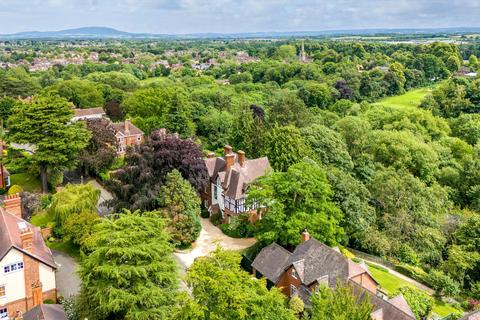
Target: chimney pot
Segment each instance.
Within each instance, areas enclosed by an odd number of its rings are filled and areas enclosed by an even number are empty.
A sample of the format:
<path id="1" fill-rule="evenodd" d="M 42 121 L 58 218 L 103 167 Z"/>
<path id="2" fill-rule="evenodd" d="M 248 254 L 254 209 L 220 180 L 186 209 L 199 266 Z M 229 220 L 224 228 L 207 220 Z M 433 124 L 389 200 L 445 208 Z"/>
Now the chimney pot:
<path id="1" fill-rule="evenodd" d="M 230 145 L 226 145 L 224 148 L 224 155 L 226 156 L 232 153 L 232 147 Z"/>
<path id="2" fill-rule="evenodd" d="M 301 241 L 302 243 L 308 241 L 310 239 L 310 235 L 308 231 L 307 230 L 306 228 L 302 233 L 301 237 Z"/>
<path id="3" fill-rule="evenodd" d="M 239 150 L 238 152 L 237 150 L 238 157 L 238 161 L 240 165 L 241 166 L 243 167 L 245 163 L 246 159 L 245 152 L 241 150 Z"/>
<path id="4" fill-rule="evenodd" d="M 214 152 L 210 152 L 207 154 L 207 158 L 214 158 L 215 157 L 215 153 Z"/>

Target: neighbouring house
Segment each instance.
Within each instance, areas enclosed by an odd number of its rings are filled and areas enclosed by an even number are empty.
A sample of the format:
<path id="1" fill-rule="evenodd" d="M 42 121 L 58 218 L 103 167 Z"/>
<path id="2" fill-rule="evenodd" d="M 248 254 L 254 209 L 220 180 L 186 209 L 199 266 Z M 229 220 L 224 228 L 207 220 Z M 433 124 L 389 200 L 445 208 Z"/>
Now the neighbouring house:
<path id="1" fill-rule="evenodd" d="M 23 320 L 68 320 L 64 310 L 63 306 L 59 304 L 41 304 L 30 310 L 23 315 Z"/>
<path id="2" fill-rule="evenodd" d="M 371 318 L 375 320 L 415 320 L 413 313 L 403 297 L 399 296 L 389 300 L 383 298 L 383 295 L 378 292 L 378 283 L 369 272 L 366 265 L 358 264 L 348 259 L 338 251 L 314 239 L 310 239 L 310 234 L 306 230 L 302 235 L 302 243 L 291 252 L 275 243 L 263 248 L 252 263 L 252 272 L 259 278 L 265 277 L 271 284 L 276 286 L 289 298 L 296 295 L 304 301 L 306 306 L 310 306 L 310 296 L 317 290 L 320 285 L 325 285 L 335 289 L 337 281 L 346 282 L 353 286 L 358 296 L 369 297 L 375 308 Z"/>
<path id="3" fill-rule="evenodd" d="M 100 119 L 104 117 L 105 117 L 106 113 L 104 112 L 103 108 L 97 107 L 99 108 L 79 109 L 80 108 L 74 109 L 74 116 L 71 121 L 77 121 L 93 119 Z"/>
<path id="4" fill-rule="evenodd" d="M 48 300 L 56 302 L 56 283 L 55 276 L 56 266 L 52 253 L 44 242 L 40 228 L 34 226 L 22 219 L 21 199 L 18 194 L 5 196 L 4 207 L 0 207 L 0 319 L 9 319 L 22 314 Z"/>
<path id="5" fill-rule="evenodd" d="M 11 183 L 10 178 L 10 174 L 3 164 L 0 164 L 0 175 L 1 173 L 0 182 L 0 188 L 6 188 L 10 187 Z"/>
<path id="6" fill-rule="evenodd" d="M 111 123 L 114 129 L 118 144 L 117 150 L 117 154 L 122 155 L 120 154 L 125 154 L 128 146 L 134 146 L 143 143 L 144 139 L 144 132 L 140 130 L 140 129 L 133 125 L 129 119 L 128 119 L 123 122 L 115 123 Z"/>
<path id="7" fill-rule="evenodd" d="M 475 310 L 477 311 L 474 311 L 465 315 L 458 320 L 480 320 L 480 310 Z"/>
<path id="8" fill-rule="evenodd" d="M 205 161 L 209 176 L 209 182 L 201 196 L 205 206 L 211 214 L 221 213 L 224 222 L 229 223 L 231 217 L 239 214 L 246 213 L 250 213 L 250 221 L 254 222 L 261 218 L 261 212 L 256 204 L 247 205 L 245 202 L 249 184 L 265 174 L 269 170 L 270 165 L 267 157 L 255 159 L 247 159 L 245 154 L 242 150 L 234 153 L 231 146 L 224 146 L 224 156 L 220 157 L 215 157 L 214 153 L 210 153 Z"/>

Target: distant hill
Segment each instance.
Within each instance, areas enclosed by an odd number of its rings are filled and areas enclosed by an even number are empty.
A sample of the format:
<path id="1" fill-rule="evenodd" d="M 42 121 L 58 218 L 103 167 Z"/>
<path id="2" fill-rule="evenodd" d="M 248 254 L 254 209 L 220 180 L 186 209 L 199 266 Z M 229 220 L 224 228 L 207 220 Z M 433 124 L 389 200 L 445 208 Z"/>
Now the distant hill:
<path id="1" fill-rule="evenodd" d="M 455 28 L 391 29 L 374 29 L 352 30 L 335 30 L 313 31 L 277 32 L 261 32 L 239 33 L 203 33 L 181 34 L 164 34 L 142 33 L 130 33 L 107 27 L 81 27 L 83 28 L 70 29 L 55 31 L 37 31 L 23 32 L 12 34 L 0 34 L 0 39 L 6 40 L 11 39 L 227 39 L 272 38 L 305 37 L 321 37 L 351 35 L 360 35 L 411 34 L 435 34 L 439 33 L 452 34 L 480 33 L 480 28 Z"/>

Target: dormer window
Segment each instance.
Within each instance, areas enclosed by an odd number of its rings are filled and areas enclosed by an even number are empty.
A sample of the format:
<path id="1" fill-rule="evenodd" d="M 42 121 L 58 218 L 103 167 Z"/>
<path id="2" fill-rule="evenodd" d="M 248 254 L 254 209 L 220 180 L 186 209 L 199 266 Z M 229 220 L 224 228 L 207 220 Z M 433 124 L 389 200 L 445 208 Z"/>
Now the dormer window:
<path id="1" fill-rule="evenodd" d="M 292 273 L 291 273 L 293 278 L 298 279 L 299 277 L 297 272 L 296 272 L 295 268 L 292 268 Z"/>

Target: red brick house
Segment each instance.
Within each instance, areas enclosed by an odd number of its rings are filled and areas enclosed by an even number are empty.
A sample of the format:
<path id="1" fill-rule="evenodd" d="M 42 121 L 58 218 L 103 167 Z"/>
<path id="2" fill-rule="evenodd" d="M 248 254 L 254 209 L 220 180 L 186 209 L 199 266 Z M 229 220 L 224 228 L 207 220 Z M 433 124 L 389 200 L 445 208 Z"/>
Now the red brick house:
<path id="1" fill-rule="evenodd" d="M 4 208 L 0 208 L 0 320 L 20 315 L 40 304 L 47 299 L 56 302 L 56 283 L 55 276 L 56 266 L 50 249 L 45 245 L 40 228 L 34 226 L 22 219 L 21 212 L 21 199 L 19 195 L 6 196 L 4 203 Z"/>
<path id="2" fill-rule="evenodd" d="M 204 204 L 211 214 L 221 213 L 224 221 L 228 223 L 231 217 L 243 213 L 250 213 L 250 220 L 255 221 L 261 218 L 256 205 L 247 206 L 245 202 L 247 193 L 248 185 L 266 173 L 270 168 L 268 158 L 264 157 L 256 159 L 247 159 L 245 154 L 242 150 L 234 153 L 231 146 L 224 146 L 224 156 L 216 158 L 212 152 L 205 161 L 209 177 L 209 181 L 208 185 L 201 196 Z"/>
<path id="3" fill-rule="evenodd" d="M 371 318 L 375 320 L 414 320 L 415 318 L 404 298 L 399 296 L 389 300 L 384 299 L 377 295 L 378 283 L 369 272 L 367 267 L 356 263 L 346 258 L 338 251 L 314 239 L 310 239 L 308 232 L 303 232 L 302 237 L 302 243 L 291 252 L 275 243 L 263 248 L 252 263 L 253 273 L 258 277 L 265 277 L 285 294 L 289 298 L 296 295 L 302 299 L 307 307 L 310 305 L 310 297 L 320 285 L 326 285 L 334 289 L 338 281 L 346 282 L 355 287 L 360 296 L 369 296 L 375 308 Z"/>
<path id="4" fill-rule="evenodd" d="M 144 132 L 140 130 L 140 129 L 133 125 L 129 119 L 128 119 L 123 122 L 116 123 L 112 123 L 118 143 L 117 154 L 125 154 L 126 150 L 128 146 L 134 146 L 143 143 L 144 139 Z"/>

